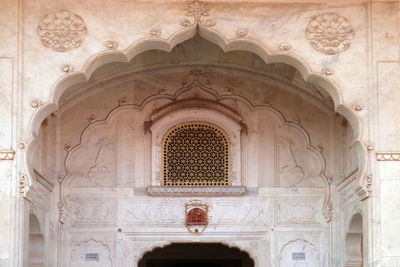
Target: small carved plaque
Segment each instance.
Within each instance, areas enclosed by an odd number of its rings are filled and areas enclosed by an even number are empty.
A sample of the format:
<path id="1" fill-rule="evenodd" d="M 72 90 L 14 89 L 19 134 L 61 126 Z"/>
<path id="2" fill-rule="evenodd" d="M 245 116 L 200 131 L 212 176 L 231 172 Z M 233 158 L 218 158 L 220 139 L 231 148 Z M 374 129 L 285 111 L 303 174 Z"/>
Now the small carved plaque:
<path id="1" fill-rule="evenodd" d="M 85 261 L 99 261 L 99 253 L 86 253 L 85 256 Z"/>
<path id="2" fill-rule="evenodd" d="M 201 233 L 207 227 L 208 223 L 208 206 L 200 201 L 196 200 L 192 201 L 191 201 L 186 204 L 186 226 L 190 232 L 195 233 Z"/>
<path id="3" fill-rule="evenodd" d="M 304 261 L 305 259 L 305 252 L 292 252 L 292 259 L 293 261 L 297 261 L 301 260 Z"/>

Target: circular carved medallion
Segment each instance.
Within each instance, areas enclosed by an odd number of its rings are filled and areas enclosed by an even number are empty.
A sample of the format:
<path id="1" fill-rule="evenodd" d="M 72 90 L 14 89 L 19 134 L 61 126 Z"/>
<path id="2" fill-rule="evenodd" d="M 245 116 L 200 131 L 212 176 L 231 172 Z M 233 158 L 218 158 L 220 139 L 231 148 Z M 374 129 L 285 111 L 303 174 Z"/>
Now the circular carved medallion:
<path id="1" fill-rule="evenodd" d="M 306 37 L 310 42 L 314 49 L 326 54 L 331 55 L 337 54 L 345 50 L 349 47 L 351 42 L 350 40 L 354 38 L 354 32 L 352 27 L 350 23 L 346 18 L 335 13 L 326 13 L 321 15 L 320 15 L 311 20 L 307 27 L 306 32 Z"/>
<path id="2" fill-rule="evenodd" d="M 75 48 L 79 47 L 86 37 L 87 31 L 86 25 L 82 18 L 76 14 L 70 11 L 64 10 L 60 10 L 49 14 L 43 17 L 38 27 L 38 34 L 40 38 L 43 45 L 47 47 L 51 48 L 56 51 L 63 52 Z"/>

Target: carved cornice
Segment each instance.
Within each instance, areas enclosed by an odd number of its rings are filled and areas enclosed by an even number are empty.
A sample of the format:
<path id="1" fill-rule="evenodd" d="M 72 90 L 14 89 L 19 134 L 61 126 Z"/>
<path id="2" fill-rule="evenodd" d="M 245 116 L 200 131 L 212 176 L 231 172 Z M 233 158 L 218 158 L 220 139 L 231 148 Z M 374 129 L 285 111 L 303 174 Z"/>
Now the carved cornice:
<path id="1" fill-rule="evenodd" d="M 12 160 L 14 159 L 15 151 L 11 150 L 2 150 L 4 151 L 0 151 L 0 160 Z"/>
<path id="2" fill-rule="evenodd" d="M 357 179 L 358 169 L 356 170 L 348 176 L 338 185 L 337 190 L 340 191 L 348 185 L 350 184 Z"/>
<path id="3" fill-rule="evenodd" d="M 34 177 L 35 181 L 42 185 L 45 188 L 50 192 L 54 191 L 53 190 L 54 184 L 49 181 L 37 171 L 35 169 L 34 171 Z"/>
<path id="4" fill-rule="evenodd" d="M 147 190 L 148 194 L 152 196 L 162 196 L 166 197 L 173 196 L 239 196 L 245 194 L 246 188 L 242 186 L 217 187 L 165 187 L 159 186 L 161 187 L 148 187 Z"/>
<path id="5" fill-rule="evenodd" d="M 377 161 L 400 161 L 400 152 L 377 152 L 376 155 Z"/>

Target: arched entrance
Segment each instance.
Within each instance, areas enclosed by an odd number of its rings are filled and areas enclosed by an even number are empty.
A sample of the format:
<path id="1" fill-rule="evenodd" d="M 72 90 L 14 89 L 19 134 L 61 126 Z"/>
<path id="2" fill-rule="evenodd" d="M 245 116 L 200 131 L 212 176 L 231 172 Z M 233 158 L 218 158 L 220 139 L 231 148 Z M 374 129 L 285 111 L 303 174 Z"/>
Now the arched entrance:
<path id="1" fill-rule="evenodd" d="M 45 265 L 44 256 L 44 240 L 43 235 L 40 228 L 39 222 L 37 218 L 34 214 L 30 213 L 29 218 L 29 249 L 28 266 L 31 267 L 41 267 Z"/>
<path id="2" fill-rule="evenodd" d="M 349 229 L 346 235 L 346 243 L 345 254 L 346 256 L 345 267 L 363 267 L 363 232 L 362 215 L 358 213 L 352 217 L 349 227 Z"/>
<path id="3" fill-rule="evenodd" d="M 227 246 L 220 243 L 173 243 L 173 244 L 147 252 L 139 262 L 139 267 L 201 267 L 254 267 L 254 262 L 246 252 L 241 251 L 237 248 Z"/>

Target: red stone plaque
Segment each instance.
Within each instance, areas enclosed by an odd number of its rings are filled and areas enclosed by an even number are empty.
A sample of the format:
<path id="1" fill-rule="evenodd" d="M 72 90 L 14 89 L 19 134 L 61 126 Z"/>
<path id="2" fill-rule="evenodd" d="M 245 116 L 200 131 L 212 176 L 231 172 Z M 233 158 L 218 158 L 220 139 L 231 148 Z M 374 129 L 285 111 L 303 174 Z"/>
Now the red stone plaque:
<path id="1" fill-rule="evenodd" d="M 203 231 L 207 227 L 208 223 L 208 209 L 207 205 L 197 200 L 193 200 L 195 201 L 191 201 L 186 204 L 186 226 L 190 232 L 195 233 L 199 233 Z"/>
<path id="2" fill-rule="evenodd" d="M 194 208 L 190 210 L 187 215 L 187 225 L 206 225 L 207 223 L 207 215 L 205 211 L 199 208 Z"/>

